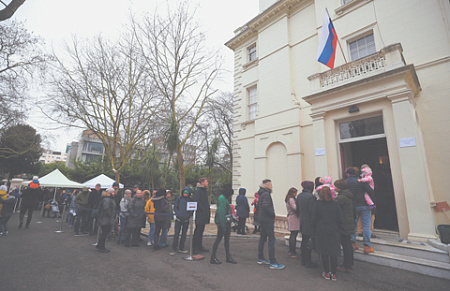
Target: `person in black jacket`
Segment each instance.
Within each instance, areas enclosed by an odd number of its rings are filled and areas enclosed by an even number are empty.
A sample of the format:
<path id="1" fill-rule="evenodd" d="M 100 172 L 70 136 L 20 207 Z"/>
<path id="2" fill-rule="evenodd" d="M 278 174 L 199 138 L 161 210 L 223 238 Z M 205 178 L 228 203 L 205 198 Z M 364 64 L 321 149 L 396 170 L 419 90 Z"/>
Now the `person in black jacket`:
<path id="1" fill-rule="evenodd" d="M 101 185 L 100 183 L 97 183 L 94 188 L 91 192 L 89 196 L 88 203 L 88 209 L 89 207 L 91 214 L 87 217 L 89 218 L 88 223 L 88 227 L 89 235 L 93 235 L 97 233 L 98 229 L 97 219 L 93 217 L 92 213 L 94 209 L 98 209 L 99 203 L 101 199 L 102 196 Z"/>
<path id="2" fill-rule="evenodd" d="M 152 199 L 155 209 L 154 220 L 155 218 L 155 227 L 154 240 L 153 249 L 158 251 L 161 247 L 159 244 L 159 240 L 161 231 L 165 232 L 164 231 L 170 227 L 171 219 L 172 216 L 169 204 L 166 198 L 166 189 L 158 189 L 155 195 Z"/>
<path id="3" fill-rule="evenodd" d="M 335 198 L 335 200 L 341 208 L 343 215 L 343 233 L 341 233 L 341 243 L 343 251 L 343 256 L 344 258 L 343 265 L 338 267 L 338 271 L 347 273 L 353 271 L 354 258 L 353 254 L 354 252 L 350 238 L 354 231 L 355 227 L 353 200 L 353 194 L 348 188 L 347 183 L 341 179 L 334 182 L 336 191 L 340 194 Z"/>
<path id="4" fill-rule="evenodd" d="M 322 276 L 326 279 L 336 281 L 337 263 L 337 257 L 340 253 L 340 234 L 343 233 L 343 218 L 342 211 L 337 202 L 332 199 L 332 194 L 329 187 L 323 187 L 319 192 L 319 200 L 315 204 L 312 215 L 312 224 L 315 237 L 315 249 L 321 255 L 323 267 L 323 271 Z"/>
<path id="5" fill-rule="evenodd" d="M 297 212 L 299 216 L 300 220 L 300 231 L 302 235 L 301 250 L 301 265 L 307 268 L 315 268 L 319 265 L 312 263 L 311 257 L 312 253 L 312 243 L 314 232 L 313 234 L 312 221 L 311 223 L 313 209 L 316 202 L 316 199 L 312 192 L 313 192 L 314 188 L 314 183 L 311 181 L 303 181 L 301 184 L 303 190 L 297 197 L 296 204 L 297 202 Z"/>
<path id="6" fill-rule="evenodd" d="M 37 201 L 38 197 L 41 197 L 41 190 L 39 181 L 37 178 L 39 177 L 34 177 L 32 181 L 29 183 L 27 188 L 23 191 L 22 198 L 19 220 L 20 220 L 19 227 L 20 228 L 22 227 L 25 214 L 26 212 L 28 216 L 25 227 L 28 228 L 32 218 L 33 211 Z"/>
<path id="7" fill-rule="evenodd" d="M 270 179 L 265 179 L 262 183 L 258 192 L 259 196 L 259 200 L 257 206 L 259 210 L 259 215 L 258 219 L 260 223 L 261 229 L 260 237 L 258 247 L 258 259 L 257 263 L 261 265 L 266 264 L 270 264 L 270 269 L 283 269 L 286 267 L 283 265 L 278 263 L 275 257 L 275 243 L 276 241 L 274 232 L 274 228 L 275 214 L 273 202 L 271 195 L 272 189 L 272 183 Z M 264 245 L 268 238 L 268 246 L 269 260 L 266 260 L 264 256 Z"/>
<path id="8" fill-rule="evenodd" d="M 106 250 L 105 245 L 106 239 L 111 230 L 115 220 L 115 210 L 116 206 L 113 194 L 115 189 L 109 188 L 104 192 L 102 194 L 102 198 L 99 204 L 99 212 L 98 223 L 101 229 L 101 234 L 98 241 L 96 248 L 97 248 L 99 252 L 104 253 L 111 251 L 107 249 Z"/>
<path id="9" fill-rule="evenodd" d="M 370 238 L 371 236 L 371 211 L 364 197 L 365 192 L 369 194 L 373 201 L 374 190 L 366 183 L 359 182 L 356 173 L 355 169 L 351 168 L 347 168 L 346 173 L 348 177 L 345 181 L 347 184 L 349 189 L 353 194 L 353 204 L 356 216 L 356 224 L 360 216 L 362 221 L 363 229 L 363 233 L 364 253 L 371 253 L 375 251 L 371 246 Z M 355 231 L 350 238 L 353 244 L 354 251 L 359 248 L 356 244 L 356 228 Z"/>
<path id="10" fill-rule="evenodd" d="M 203 237 L 203 233 L 206 225 L 210 223 L 210 207 L 207 190 L 208 186 L 208 182 L 207 178 L 200 178 L 193 196 L 193 201 L 197 203 L 197 208 L 195 220 L 195 229 L 193 237 L 193 251 L 197 254 L 201 252 L 208 252 L 209 250 L 204 247 L 202 241 Z"/>

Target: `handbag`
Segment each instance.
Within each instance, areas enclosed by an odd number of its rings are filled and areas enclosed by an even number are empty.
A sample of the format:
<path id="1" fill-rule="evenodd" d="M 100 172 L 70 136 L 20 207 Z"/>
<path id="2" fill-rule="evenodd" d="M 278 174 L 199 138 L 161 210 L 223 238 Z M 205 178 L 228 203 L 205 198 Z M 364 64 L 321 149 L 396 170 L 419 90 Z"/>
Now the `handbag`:
<path id="1" fill-rule="evenodd" d="M 228 214 L 224 217 L 226 218 L 226 223 L 231 223 L 232 221 L 232 214 Z"/>

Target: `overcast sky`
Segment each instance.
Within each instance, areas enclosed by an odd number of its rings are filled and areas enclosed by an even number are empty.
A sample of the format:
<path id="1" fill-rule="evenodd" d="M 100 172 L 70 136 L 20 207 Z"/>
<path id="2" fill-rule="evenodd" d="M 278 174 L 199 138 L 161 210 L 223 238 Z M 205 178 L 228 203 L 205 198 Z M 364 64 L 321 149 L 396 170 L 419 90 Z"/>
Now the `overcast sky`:
<path id="1" fill-rule="evenodd" d="M 80 0 L 74 1 L 52 0 L 27 0 L 18 10 L 14 16 L 16 20 L 23 22 L 26 28 L 35 35 L 42 37 L 49 48 L 53 46 L 57 52 L 65 41 L 69 41 L 74 34 L 81 38 L 94 36 L 100 33 L 105 36 L 114 35 L 127 20 L 130 11 L 134 13 L 154 12 L 155 6 L 165 6 L 165 0 Z M 223 45 L 233 37 L 235 30 L 257 15 L 259 10 L 259 0 L 190 0 L 190 3 L 198 3 L 198 19 L 207 34 L 208 42 L 214 47 L 221 49 L 225 57 L 224 69 L 229 72 L 223 90 L 233 92 L 233 52 Z M 59 130 L 50 130 L 55 126 L 35 114 L 30 114 L 29 123 L 48 139 L 52 150 L 63 151 L 67 143 L 77 140 L 80 130 L 65 131 Z M 168 0 L 173 5 L 177 0 Z"/>

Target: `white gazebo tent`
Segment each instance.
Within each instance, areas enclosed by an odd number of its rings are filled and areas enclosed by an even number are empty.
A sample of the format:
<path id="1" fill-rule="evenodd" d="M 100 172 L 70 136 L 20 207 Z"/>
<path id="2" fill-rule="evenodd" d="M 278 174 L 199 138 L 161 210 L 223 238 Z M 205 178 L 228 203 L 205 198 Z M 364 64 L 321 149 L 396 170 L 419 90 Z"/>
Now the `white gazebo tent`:
<path id="1" fill-rule="evenodd" d="M 112 185 L 115 181 L 107 176 L 103 174 L 100 174 L 100 175 L 89 180 L 83 183 L 83 184 L 87 186 L 87 187 L 94 188 L 97 183 L 99 183 L 101 184 L 101 188 L 112 188 Z M 119 182 L 119 187 L 120 189 L 124 188 L 124 185 L 120 183 Z"/>
<path id="2" fill-rule="evenodd" d="M 55 169 L 55 170 L 48 174 L 38 179 L 41 187 L 55 187 L 54 198 L 53 198 L 55 201 L 56 189 L 57 188 L 77 188 L 79 189 L 85 187 L 85 185 L 70 180 L 62 174 L 59 170 L 60 169 Z M 24 186 L 29 185 L 27 184 L 31 181 L 26 181 L 22 182 L 23 187 Z"/>

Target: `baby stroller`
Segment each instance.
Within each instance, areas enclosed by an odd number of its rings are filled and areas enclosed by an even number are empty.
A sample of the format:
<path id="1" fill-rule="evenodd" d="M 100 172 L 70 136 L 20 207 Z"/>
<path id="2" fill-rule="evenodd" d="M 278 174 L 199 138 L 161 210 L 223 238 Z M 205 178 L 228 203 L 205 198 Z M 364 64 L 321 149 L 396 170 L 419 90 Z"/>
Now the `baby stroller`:
<path id="1" fill-rule="evenodd" d="M 57 217 L 61 217 L 59 206 L 57 201 L 53 201 L 49 204 L 51 205 L 50 212 L 50 217 L 53 218 Z"/>
<path id="2" fill-rule="evenodd" d="M 238 218 L 237 216 L 233 214 L 232 216 L 231 229 L 233 232 L 237 232 L 239 220 L 239 216 Z M 245 232 L 248 233 L 249 233 L 249 229 L 246 224 L 245 228 Z"/>

